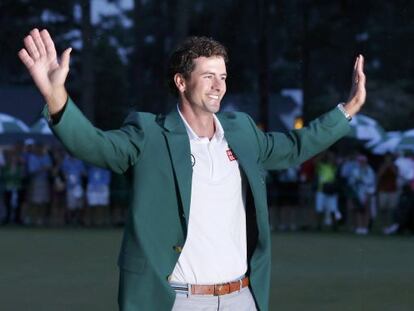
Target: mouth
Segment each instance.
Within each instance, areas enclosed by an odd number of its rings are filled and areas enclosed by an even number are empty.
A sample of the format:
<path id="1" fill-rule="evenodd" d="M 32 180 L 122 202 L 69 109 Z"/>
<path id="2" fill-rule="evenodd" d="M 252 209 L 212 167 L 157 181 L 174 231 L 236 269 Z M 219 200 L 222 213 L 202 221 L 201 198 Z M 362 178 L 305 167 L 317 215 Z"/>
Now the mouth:
<path id="1" fill-rule="evenodd" d="M 213 95 L 209 94 L 208 97 L 212 99 L 217 100 L 219 99 L 219 96 L 217 95 Z"/>

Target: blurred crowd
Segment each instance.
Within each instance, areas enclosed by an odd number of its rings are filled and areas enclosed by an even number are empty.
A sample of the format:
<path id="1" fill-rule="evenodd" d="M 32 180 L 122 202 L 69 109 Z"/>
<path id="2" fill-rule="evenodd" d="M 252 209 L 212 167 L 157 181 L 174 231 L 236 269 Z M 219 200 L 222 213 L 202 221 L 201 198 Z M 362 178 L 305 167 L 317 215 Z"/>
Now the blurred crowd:
<path id="1" fill-rule="evenodd" d="M 0 208 L 0 219 L 2 224 L 12 224 L 36 226 L 58 226 L 67 225 L 100 226 L 123 225 L 129 198 L 129 181 L 126 176 L 114 174 L 107 170 L 86 164 L 80 160 L 71 156 L 61 148 L 38 144 L 30 139 L 22 143 L 8 148 L 4 148 L 0 154 L 0 192 L 3 198 Z"/>
<path id="2" fill-rule="evenodd" d="M 332 151 L 327 151 L 308 161 L 299 167 L 277 172 L 270 172 L 268 176 L 270 209 L 270 218 L 272 229 L 281 231 L 306 229 L 311 230 L 346 230 L 362 236 L 376 231 L 387 235 L 408 232 L 414 233 L 414 158 L 411 153 L 389 154 L 379 157 L 359 152 L 352 152 L 344 157 Z"/>
<path id="3" fill-rule="evenodd" d="M 407 232 L 414 232 L 414 156 L 410 154 L 387 154 L 382 157 L 375 157 L 358 152 L 343 156 L 332 151 L 327 151 L 304 163 L 300 166 L 281 171 L 272 171 L 267 174 L 271 226 L 273 230 L 285 231 L 308 230 L 344 230 L 364 235 L 374 232 L 380 232 L 386 235 Z M 65 225 L 88 226 L 116 226 L 124 223 L 129 200 L 130 178 L 126 175 L 112 174 L 107 170 L 86 164 L 70 155 L 61 148 L 38 144 L 28 139 L 25 143 L 2 149 L 0 153 L 0 193 L 3 199 L 0 205 L 0 220 L 2 224 L 12 224 L 36 226 L 61 226 Z"/>

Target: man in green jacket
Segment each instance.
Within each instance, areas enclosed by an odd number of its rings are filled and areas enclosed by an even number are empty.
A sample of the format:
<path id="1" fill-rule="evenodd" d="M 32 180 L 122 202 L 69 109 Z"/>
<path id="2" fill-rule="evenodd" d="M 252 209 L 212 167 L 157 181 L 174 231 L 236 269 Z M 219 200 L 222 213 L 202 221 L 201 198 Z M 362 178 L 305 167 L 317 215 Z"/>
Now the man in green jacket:
<path id="1" fill-rule="evenodd" d="M 34 29 L 24 40 L 25 48 L 18 53 L 46 101 L 45 115 L 51 122 L 53 130 L 70 152 L 84 161 L 122 173 L 130 169 L 133 173 L 133 196 L 126 224 L 118 263 L 120 268 L 119 303 L 120 310 L 268 310 L 271 259 L 270 242 L 264 173 L 268 169 L 281 169 L 298 164 L 331 145 L 349 131 L 348 119 L 359 111 L 365 100 L 365 80 L 362 55 L 358 57 L 355 63 L 352 87 L 349 100 L 309 124 L 307 128 L 286 134 L 276 133 L 263 133 L 247 115 L 242 113 L 218 113 L 221 101 L 226 91 L 226 73 L 227 51 L 220 43 L 206 37 L 190 37 L 172 55 L 169 66 L 169 85 L 178 97 L 178 106 L 166 116 L 135 112 L 129 115 L 119 130 L 103 131 L 96 128 L 86 119 L 69 98 L 64 86 L 69 69 L 70 48 L 64 51 L 58 63 L 54 44 L 47 31 Z"/>

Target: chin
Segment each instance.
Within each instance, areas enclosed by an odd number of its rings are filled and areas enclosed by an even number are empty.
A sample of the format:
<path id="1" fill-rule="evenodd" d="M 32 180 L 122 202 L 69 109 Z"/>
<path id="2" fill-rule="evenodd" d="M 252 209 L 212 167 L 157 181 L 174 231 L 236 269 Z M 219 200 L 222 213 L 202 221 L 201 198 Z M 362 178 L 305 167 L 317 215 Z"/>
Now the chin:
<path id="1" fill-rule="evenodd" d="M 211 107 L 209 110 L 209 112 L 213 113 L 217 113 L 220 109 L 220 106 L 216 106 L 218 107 Z"/>
<path id="2" fill-rule="evenodd" d="M 208 110 L 213 113 L 217 113 L 220 109 L 220 103 L 216 103 L 218 104 L 213 104 L 209 105 Z"/>

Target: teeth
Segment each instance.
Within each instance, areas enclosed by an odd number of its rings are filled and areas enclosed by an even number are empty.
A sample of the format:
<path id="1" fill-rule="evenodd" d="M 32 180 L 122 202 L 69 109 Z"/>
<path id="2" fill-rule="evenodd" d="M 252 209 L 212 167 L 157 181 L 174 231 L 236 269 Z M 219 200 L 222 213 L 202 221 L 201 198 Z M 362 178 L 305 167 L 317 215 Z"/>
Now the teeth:
<path id="1" fill-rule="evenodd" d="M 211 98 L 213 99 L 217 99 L 220 97 L 217 95 L 207 95 Z"/>

